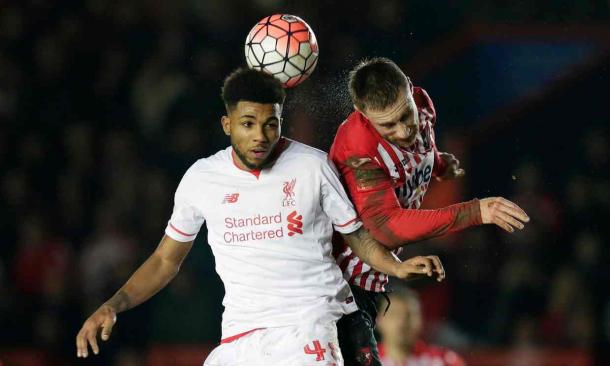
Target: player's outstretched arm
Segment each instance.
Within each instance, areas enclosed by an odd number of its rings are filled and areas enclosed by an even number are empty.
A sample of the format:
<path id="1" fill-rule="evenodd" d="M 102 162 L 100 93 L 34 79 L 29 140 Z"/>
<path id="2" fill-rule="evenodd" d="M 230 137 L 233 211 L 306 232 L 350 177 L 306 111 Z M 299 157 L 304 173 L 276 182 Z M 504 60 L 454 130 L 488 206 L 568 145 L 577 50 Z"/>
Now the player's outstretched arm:
<path id="1" fill-rule="evenodd" d="M 388 248 L 393 249 L 411 242 L 419 241 L 462 230 L 468 227 L 482 224 L 479 205 L 477 200 L 462 203 L 435 210 L 406 209 L 402 207 L 396 195 L 392 178 L 372 158 L 364 156 L 360 158 L 353 157 L 344 162 L 337 160 L 338 164 L 354 204 L 360 217 L 375 239 Z"/>
<path id="2" fill-rule="evenodd" d="M 116 322 L 116 314 L 136 306 L 150 298 L 169 283 L 177 274 L 182 263 L 192 246 L 192 242 L 185 243 L 176 241 L 168 236 L 164 236 L 156 250 L 133 274 L 115 295 L 103 304 L 85 321 L 76 338 L 77 357 L 87 357 L 89 345 L 94 354 L 99 354 L 99 349 L 96 337 L 101 329 L 101 339 L 105 341 L 109 339 L 113 327 Z"/>
<path id="3" fill-rule="evenodd" d="M 438 280 L 441 281 L 445 276 L 444 270 L 439 258 L 435 256 L 420 256 L 412 258 L 402 262 L 393 253 L 376 241 L 364 227 L 362 227 L 352 233 L 348 234 L 342 234 L 350 247 L 359 258 L 376 270 L 398 278 L 405 279 L 420 275 L 432 276 L 436 274 Z"/>
<path id="4" fill-rule="evenodd" d="M 370 158 L 362 158 L 369 160 L 357 166 L 349 163 L 340 165 L 340 167 L 357 210 L 366 227 L 370 230 L 373 237 L 387 247 L 393 249 L 409 243 L 428 239 L 463 230 L 470 227 L 485 224 L 496 224 L 508 232 L 512 232 L 516 229 L 522 229 L 529 218 L 525 212 L 515 204 L 503 198 L 487 198 L 480 200 L 473 200 L 433 210 L 410 209 L 401 207 L 390 177 L 377 165 L 372 163 Z"/>

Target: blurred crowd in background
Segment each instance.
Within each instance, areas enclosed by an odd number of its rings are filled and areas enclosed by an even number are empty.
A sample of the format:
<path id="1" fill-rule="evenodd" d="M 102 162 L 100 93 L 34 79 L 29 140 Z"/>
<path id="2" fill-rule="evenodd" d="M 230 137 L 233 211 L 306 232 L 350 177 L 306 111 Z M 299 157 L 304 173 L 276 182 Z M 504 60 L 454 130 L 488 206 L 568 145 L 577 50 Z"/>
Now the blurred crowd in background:
<path id="1" fill-rule="evenodd" d="M 277 0 L 225 1 L 92 0 L 74 1 L 21 0 L 0 2 L 0 329 L 0 351 L 26 347 L 47 352 L 49 365 L 75 363 L 74 337 L 86 317 L 124 283 L 132 271 L 155 249 L 170 216 L 176 184 L 191 163 L 229 145 L 219 125 L 224 110 L 218 93 L 224 76 L 243 63 L 243 43 L 251 25 L 266 15 L 279 12 L 298 14 L 311 24 L 321 45 L 320 62 L 311 79 L 289 93 L 284 129 L 286 135 L 327 150 L 336 128 L 351 109 L 345 89 L 345 72 L 364 56 L 387 56 L 404 66 L 423 49 L 469 23 L 607 24 L 610 17 L 610 1 L 521 2 L 388 0 L 379 2 L 325 1 L 312 3 Z M 501 194 L 523 206 L 533 220 L 525 231 L 509 236 L 494 228 L 477 228 L 455 236 L 408 247 L 407 255 L 433 251 L 441 255 L 449 276 L 441 286 L 424 281 L 412 284 L 422 295 L 427 338 L 453 348 L 465 355 L 475 347 L 499 347 L 524 350 L 540 347 L 581 348 L 598 358 L 610 340 L 609 259 L 608 249 L 610 206 L 607 111 L 589 126 L 590 118 L 541 123 L 523 118 L 511 125 L 507 139 L 533 131 L 543 138 L 535 143 L 564 147 L 546 155 L 533 154 L 525 143 L 507 162 L 511 178 L 494 187 L 494 173 L 477 167 L 480 160 L 493 161 L 503 145 L 490 140 L 470 149 L 459 129 L 440 126 L 452 123 L 450 116 L 439 116 L 440 148 L 456 154 L 468 171 L 456 200 Z M 162 293 L 137 309 L 121 315 L 110 345 L 103 345 L 98 364 L 141 365 L 145 349 L 156 343 L 212 344 L 219 341 L 223 288 L 214 270 L 214 262 L 203 230 L 178 277 Z M 444 183 L 427 195 L 442 194 Z M 570 136 L 561 146 L 554 136 Z M 561 168 L 547 172 L 548 164 Z M 586 104 L 579 108 L 598 110 Z"/>

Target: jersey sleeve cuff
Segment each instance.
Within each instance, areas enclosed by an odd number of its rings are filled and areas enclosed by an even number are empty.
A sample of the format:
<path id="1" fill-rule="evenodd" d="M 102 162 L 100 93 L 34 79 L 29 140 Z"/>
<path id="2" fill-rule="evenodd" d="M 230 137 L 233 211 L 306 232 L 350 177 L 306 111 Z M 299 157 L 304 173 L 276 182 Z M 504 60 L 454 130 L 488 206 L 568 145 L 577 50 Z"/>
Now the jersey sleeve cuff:
<path id="1" fill-rule="evenodd" d="M 335 224 L 333 224 L 334 229 L 338 232 L 342 234 L 349 234 L 354 232 L 359 229 L 362 225 L 362 221 L 357 217 L 354 218 L 343 223 Z"/>
<path id="2" fill-rule="evenodd" d="M 171 222 L 168 222 L 168 224 L 165 230 L 166 235 L 175 240 L 181 242 L 189 242 L 195 240 L 197 233 L 189 233 L 180 229 L 175 227 Z"/>

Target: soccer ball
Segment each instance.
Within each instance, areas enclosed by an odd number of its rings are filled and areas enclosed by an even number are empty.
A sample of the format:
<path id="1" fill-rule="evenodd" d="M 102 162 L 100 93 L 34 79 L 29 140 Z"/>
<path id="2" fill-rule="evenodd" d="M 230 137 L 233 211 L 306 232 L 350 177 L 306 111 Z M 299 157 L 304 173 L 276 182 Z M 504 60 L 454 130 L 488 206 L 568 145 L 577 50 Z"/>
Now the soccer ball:
<path id="1" fill-rule="evenodd" d="M 318 55 L 318 46 L 315 35 L 309 25 L 297 16 L 285 14 L 276 14 L 264 18 L 253 27 L 246 38 L 245 49 L 246 60 L 250 68 L 261 70 L 273 75 L 281 81 L 282 85 L 286 88 L 294 87 L 306 79 L 313 71 L 317 63 Z"/>

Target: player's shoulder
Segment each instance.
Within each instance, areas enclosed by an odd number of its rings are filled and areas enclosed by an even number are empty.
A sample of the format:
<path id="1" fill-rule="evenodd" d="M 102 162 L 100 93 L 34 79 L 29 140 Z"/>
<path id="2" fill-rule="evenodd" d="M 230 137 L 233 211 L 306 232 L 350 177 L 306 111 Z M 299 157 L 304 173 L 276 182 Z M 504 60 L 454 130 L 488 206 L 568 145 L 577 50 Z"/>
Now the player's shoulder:
<path id="1" fill-rule="evenodd" d="M 226 166 L 227 162 L 230 162 L 231 154 L 231 148 L 229 147 L 219 151 L 214 154 L 207 157 L 196 160 L 187 170 L 184 175 L 184 178 L 192 178 L 204 176 L 208 174 L 212 174 L 219 171 L 224 171 L 224 166 Z"/>
<path id="2" fill-rule="evenodd" d="M 328 154 L 321 150 L 301 142 L 292 139 L 284 138 L 286 146 L 285 149 L 284 154 L 287 159 L 296 160 L 304 162 L 309 164 L 313 164 L 326 163 L 328 160 Z"/>
<path id="3" fill-rule="evenodd" d="M 423 88 L 418 86 L 414 86 L 413 89 L 413 94 L 414 100 L 417 106 L 420 107 L 429 107 L 434 108 L 434 106 L 432 100 L 427 91 Z"/>
<path id="4" fill-rule="evenodd" d="M 363 115 L 357 111 L 353 111 L 338 128 L 331 150 L 331 156 L 337 153 L 343 153 L 370 154 L 375 152 L 379 141 L 373 128 Z"/>

